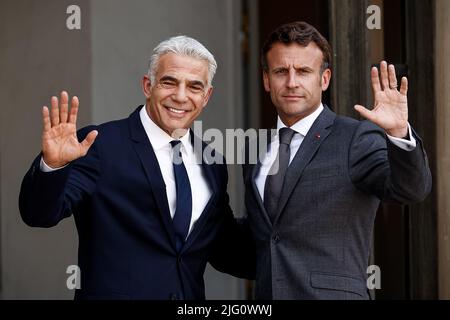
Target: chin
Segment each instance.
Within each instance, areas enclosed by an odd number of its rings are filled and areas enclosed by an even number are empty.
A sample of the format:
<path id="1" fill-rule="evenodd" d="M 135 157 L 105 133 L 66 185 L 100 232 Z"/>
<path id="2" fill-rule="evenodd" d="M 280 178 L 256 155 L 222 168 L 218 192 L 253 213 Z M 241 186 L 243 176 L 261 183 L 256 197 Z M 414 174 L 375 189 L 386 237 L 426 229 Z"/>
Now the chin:
<path id="1" fill-rule="evenodd" d="M 189 128 L 189 127 L 186 123 L 186 122 L 181 123 L 175 122 L 177 123 L 172 123 L 168 126 L 166 127 L 171 128 L 171 130 L 172 132 L 176 130 Z"/>
<path id="2" fill-rule="evenodd" d="M 284 114 L 285 115 L 289 117 L 298 117 L 307 112 L 307 109 L 299 107 L 289 107 L 291 108 L 286 108 L 282 110 L 281 110 Z"/>

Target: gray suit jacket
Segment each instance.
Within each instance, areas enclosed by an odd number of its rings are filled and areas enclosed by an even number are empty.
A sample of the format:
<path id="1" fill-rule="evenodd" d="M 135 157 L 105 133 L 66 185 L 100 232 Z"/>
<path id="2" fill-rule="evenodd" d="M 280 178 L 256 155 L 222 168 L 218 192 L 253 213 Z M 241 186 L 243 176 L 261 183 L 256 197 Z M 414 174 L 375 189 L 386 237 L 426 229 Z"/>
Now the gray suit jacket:
<path id="1" fill-rule="evenodd" d="M 390 143 L 382 129 L 367 121 L 359 121 L 337 115 L 326 107 L 309 131 L 287 171 L 276 219 L 272 226 L 254 181 L 261 164 L 244 166 L 244 179 L 246 186 L 245 198 L 249 222 L 257 249 L 256 299 L 369 299 L 366 283 L 371 241 L 375 216 L 380 200 L 399 203 L 421 202 L 430 192 L 432 181 L 426 155 L 419 137 L 414 134 L 418 144 L 416 149 L 410 152 L 404 151 Z"/>

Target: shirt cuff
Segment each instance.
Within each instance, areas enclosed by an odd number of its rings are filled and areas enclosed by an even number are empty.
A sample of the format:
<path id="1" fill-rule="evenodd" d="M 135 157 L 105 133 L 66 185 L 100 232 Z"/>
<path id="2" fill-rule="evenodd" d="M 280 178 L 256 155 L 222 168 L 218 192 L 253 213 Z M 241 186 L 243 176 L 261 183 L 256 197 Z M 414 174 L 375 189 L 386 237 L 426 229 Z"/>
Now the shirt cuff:
<path id="1" fill-rule="evenodd" d="M 410 124 L 408 122 L 408 133 L 409 139 L 404 139 L 393 137 L 387 134 L 388 139 L 396 146 L 406 151 L 412 151 L 416 148 L 417 144 L 416 140 L 413 135 L 412 132 Z"/>
<path id="2" fill-rule="evenodd" d="M 43 172 L 51 172 L 59 170 L 67 166 L 68 164 L 65 165 L 65 166 L 57 168 L 52 168 L 47 165 L 43 159 L 43 157 L 41 157 L 40 166 L 40 170 Z"/>

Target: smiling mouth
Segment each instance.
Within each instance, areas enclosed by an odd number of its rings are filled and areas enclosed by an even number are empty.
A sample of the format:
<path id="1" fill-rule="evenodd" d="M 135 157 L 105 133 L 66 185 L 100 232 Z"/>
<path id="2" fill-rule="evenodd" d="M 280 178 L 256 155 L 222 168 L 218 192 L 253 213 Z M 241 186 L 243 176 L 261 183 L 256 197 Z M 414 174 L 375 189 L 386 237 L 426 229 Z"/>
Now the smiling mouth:
<path id="1" fill-rule="evenodd" d="M 178 115 L 183 115 L 189 112 L 191 110 L 186 110 L 174 108 L 173 107 L 163 106 L 172 113 L 174 113 Z"/>

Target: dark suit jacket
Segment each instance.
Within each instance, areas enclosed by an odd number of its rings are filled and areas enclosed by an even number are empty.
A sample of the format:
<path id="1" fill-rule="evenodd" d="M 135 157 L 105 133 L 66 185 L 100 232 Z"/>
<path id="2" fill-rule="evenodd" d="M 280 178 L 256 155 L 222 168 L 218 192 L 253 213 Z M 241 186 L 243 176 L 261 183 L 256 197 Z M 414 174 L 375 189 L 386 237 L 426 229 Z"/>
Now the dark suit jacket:
<path id="1" fill-rule="evenodd" d="M 203 170 L 212 191 L 211 198 L 188 238 L 181 252 L 177 253 L 175 242 L 175 235 L 167 201 L 165 186 L 155 154 L 140 120 L 139 113 L 141 106 L 129 118 L 83 129 L 79 133 L 80 142 L 91 129 L 98 129 L 99 135 L 86 156 L 75 161 L 63 169 L 49 173 L 41 172 L 39 165 L 41 156 L 37 157 L 23 180 L 19 202 L 21 216 L 26 224 L 36 227 L 51 227 L 73 213 L 79 237 L 78 263 L 81 270 L 81 289 L 76 292 L 75 299 L 205 299 L 203 275 L 208 261 L 217 269 L 241 277 L 251 278 L 254 266 L 252 251 L 247 251 L 251 245 L 243 231 L 234 219 L 229 203 L 227 191 L 227 172 L 226 165 L 203 163 Z"/>
<path id="2" fill-rule="evenodd" d="M 254 181 L 260 165 L 247 165 L 243 168 L 246 187 L 246 204 L 250 226 L 256 243 L 257 253 L 256 298 L 263 299 L 369 299 L 366 283 L 371 240 L 375 216 L 380 200 L 401 203 L 417 202 L 423 200 L 431 190 L 431 176 L 421 140 L 415 135 L 418 147 L 412 152 L 403 151 L 389 142 L 383 130 L 371 123 L 338 116 L 326 107 L 309 131 L 288 169 L 280 200 L 277 218 L 272 226 Z"/>

